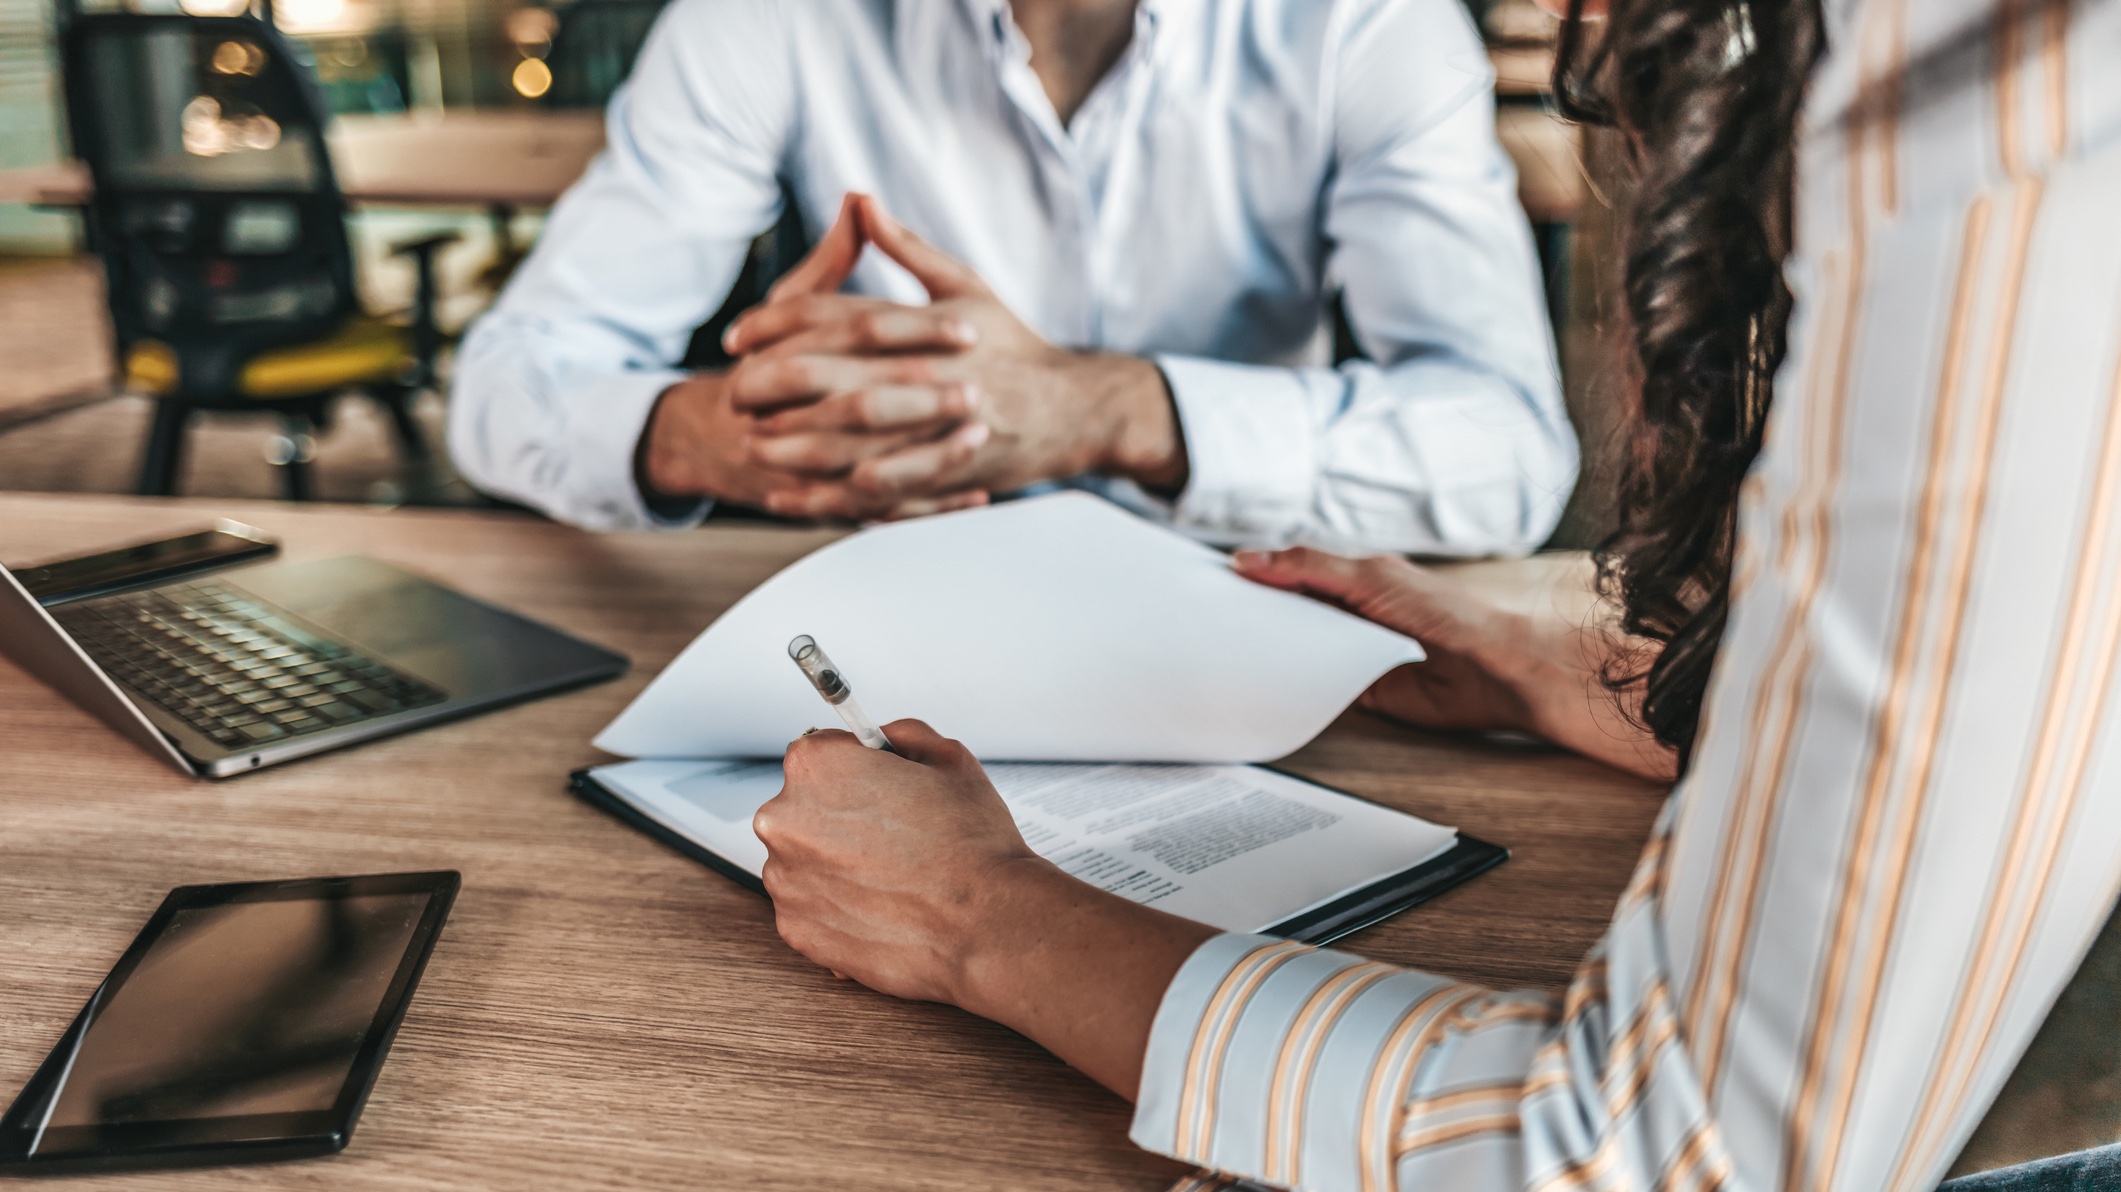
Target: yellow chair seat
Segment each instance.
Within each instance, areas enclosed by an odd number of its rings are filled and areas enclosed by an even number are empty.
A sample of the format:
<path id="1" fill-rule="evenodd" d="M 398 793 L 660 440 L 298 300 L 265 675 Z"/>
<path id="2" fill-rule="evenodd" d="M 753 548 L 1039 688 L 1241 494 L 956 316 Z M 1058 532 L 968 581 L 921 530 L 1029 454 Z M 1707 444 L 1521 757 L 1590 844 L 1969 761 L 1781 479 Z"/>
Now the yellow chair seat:
<path id="1" fill-rule="evenodd" d="M 360 317 L 348 321 L 332 334 L 309 343 L 262 352 L 245 363 L 240 371 L 237 396 L 265 399 L 301 397 L 361 384 L 397 381 L 415 364 L 409 329 L 374 318 Z M 175 352 L 161 341 L 142 341 L 130 353 L 126 363 L 127 388 L 149 396 L 165 396 L 177 390 L 179 368 Z"/>

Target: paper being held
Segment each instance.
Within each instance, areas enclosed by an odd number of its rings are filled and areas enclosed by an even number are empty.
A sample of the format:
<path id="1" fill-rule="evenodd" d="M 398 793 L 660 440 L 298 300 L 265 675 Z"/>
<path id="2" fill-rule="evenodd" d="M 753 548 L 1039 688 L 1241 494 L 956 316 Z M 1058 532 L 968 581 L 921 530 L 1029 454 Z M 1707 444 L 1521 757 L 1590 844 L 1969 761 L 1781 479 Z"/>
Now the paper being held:
<path id="1" fill-rule="evenodd" d="M 775 758 L 826 709 L 784 652 L 791 637 L 812 633 L 861 684 L 864 702 L 879 721 L 918 716 L 988 760 L 1247 762 L 1282 757 L 1312 738 L 1383 672 L 1424 656 L 1414 641 L 1325 605 L 1239 578 L 1223 555 L 1085 494 L 1066 493 L 864 530 L 797 561 L 748 595 L 699 636 L 595 741 L 608 752 L 643 758 Z"/>

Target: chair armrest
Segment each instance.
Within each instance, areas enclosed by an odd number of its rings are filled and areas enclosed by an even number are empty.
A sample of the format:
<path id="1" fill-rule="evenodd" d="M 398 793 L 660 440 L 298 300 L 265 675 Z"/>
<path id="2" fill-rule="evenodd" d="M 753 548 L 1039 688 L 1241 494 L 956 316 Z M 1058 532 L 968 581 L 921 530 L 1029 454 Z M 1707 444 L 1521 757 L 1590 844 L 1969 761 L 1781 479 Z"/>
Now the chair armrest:
<path id="1" fill-rule="evenodd" d="M 416 384 L 431 388 L 437 381 L 436 362 L 442 340 L 436 318 L 439 292 L 433 259 L 439 250 L 461 240 L 461 232 L 444 231 L 389 246 L 391 255 L 412 257 L 416 272 L 416 290 L 411 315 L 411 325 L 417 369 Z"/>
<path id="2" fill-rule="evenodd" d="M 441 248 L 462 240 L 462 233 L 452 230 L 441 232 L 391 245 L 388 250 L 392 256 L 430 256 Z"/>

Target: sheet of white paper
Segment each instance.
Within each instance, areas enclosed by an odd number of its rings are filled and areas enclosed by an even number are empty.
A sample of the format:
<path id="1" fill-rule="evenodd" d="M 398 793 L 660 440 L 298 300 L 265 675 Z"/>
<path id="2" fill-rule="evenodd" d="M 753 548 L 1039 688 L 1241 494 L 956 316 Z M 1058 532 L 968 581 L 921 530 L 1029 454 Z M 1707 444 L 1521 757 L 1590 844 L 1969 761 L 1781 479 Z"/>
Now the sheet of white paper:
<path id="1" fill-rule="evenodd" d="M 1423 656 L 1412 640 L 1310 599 L 1262 587 L 1236 576 L 1225 556 L 1083 493 L 1065 493 L 864 530 L 790 565 L 709 626 L 595 741 L 609 753 L 648 758 L 775 757 L 808 727 L 840 724 L 785 653 L 789 640 L 811 634 L 843 670 L 865 709 L 881 723 L 913 716 L 964 742 L 982 759 L 1233 762 L 1280 758 L 1312 738 L 1383 672 Z"/>
<path id="2" fill-rule="evenodd" d="M 1231 932 L 1265 929 L 1341 895 L 1439 856 L 1456 842 L 1455 830 L 1265 769 L 1250 766 L 1031 764 L 995 765 L 988 770 L 1030 846 L 1071 874 L 1107 890 Z M 595 776 L 653 818 L 755 875 L 764 864 L 766 850 L 749 828 L 751 815 L 783 785 L 778 762 L 638 761 L 597 768 Z"/>

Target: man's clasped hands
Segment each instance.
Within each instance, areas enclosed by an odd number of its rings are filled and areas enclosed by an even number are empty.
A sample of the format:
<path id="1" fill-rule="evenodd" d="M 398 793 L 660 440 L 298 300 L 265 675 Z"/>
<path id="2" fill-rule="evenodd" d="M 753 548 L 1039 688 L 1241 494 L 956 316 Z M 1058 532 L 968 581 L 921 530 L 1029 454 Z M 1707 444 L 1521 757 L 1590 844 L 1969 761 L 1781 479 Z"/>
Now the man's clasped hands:
<path id="1" fill-rule="evenodd" d="M 1188 476 L 1183 438 L 1167 385 L 1155 364 L 1137 357 L 1059 348 L 1029 328 L 971 269 L 913 234 L 866 195 L 847 197 L 834 225 L 803 261 L 772 287 L 766 301 L 735 320 L 722 341 L 736 363 L 724 372 L 697 374 L 663 392 L 651 417 L 641 455 L 642 478 L 655 495 L 713 497 L 787 516 L 861 520 L 907 517 L 969 507 L 1040 481 L 1094 473 L 1131 479 L 1153 492 L 1176 493 Z M 931 303 L 921 307 L 838 292 L 869 245 L 900 265 L 926 289 Z"/>

